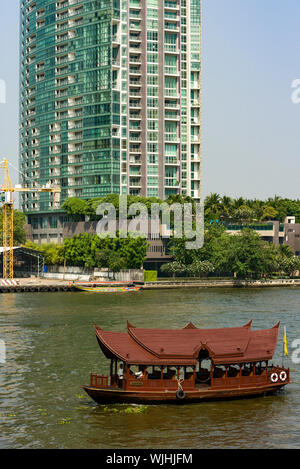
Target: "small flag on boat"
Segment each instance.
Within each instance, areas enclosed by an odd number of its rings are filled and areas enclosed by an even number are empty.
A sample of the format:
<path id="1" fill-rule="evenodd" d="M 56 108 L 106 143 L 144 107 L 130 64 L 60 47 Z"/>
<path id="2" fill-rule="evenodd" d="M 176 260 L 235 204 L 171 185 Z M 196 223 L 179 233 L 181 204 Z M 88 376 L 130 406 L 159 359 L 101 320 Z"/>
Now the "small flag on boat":
<path id="1" fill-rule="evenodd" d="M 284 353 L 287 357 L 288 355 L 288 350 L 287 341 L 286 326 L 284 329 L 284 340 L 283 338 L 284 344 Z"/>

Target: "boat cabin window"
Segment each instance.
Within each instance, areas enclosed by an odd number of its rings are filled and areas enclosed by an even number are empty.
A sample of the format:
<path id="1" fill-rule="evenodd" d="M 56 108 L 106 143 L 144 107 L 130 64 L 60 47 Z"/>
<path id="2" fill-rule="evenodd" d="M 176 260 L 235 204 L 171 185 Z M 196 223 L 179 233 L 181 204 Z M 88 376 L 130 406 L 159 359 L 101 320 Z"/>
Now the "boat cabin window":
<path id="1" fill-rule="evenodd" d="M 197 380 L 201 382 L 201 381 L 205 381 L 210 377 L 211 361 L 210 359 L 206 358 L 204 359 L 199 359 L 199 367 L 198 371 L 196 375 Z"/>
<path id="2" fill-rule="evenodd" d="M 208 350 L 202 348 L 199 352 L 198 357 L 199 365 L 198 370 L 196 374 L 196 382 L 200 383 L 209 381 L 210 379 L 211 361 Z"/>
<path id="3" fill-rule="evenodd" d="M 217 366 L 214 366 L 213 374 L 213 378 L 221 378 L 225 377 L 226 370 L 225 366 L 219 365 L 215 365 Z"/>
<path id="4" fill-rule="evenodd" d="M 163 367 L 163 379 L 165 379 L 172 380 L 177 378 L 177 371 L 176 367 L 172 367 L 168 366 L 167 367 Z"/>
<path id="5" fill-rule="evenodd" d="M 189 380 L 193 379 L 194 374 L 194 370 L 193 367 L 187 367 L 189 366 L 185 367 L 185 371 L 184 378 L 185 380 Z"/>
<path id="6" fill-rule="evenodd" d="M 131 377 L 135 377 L 137 379 L 144 379 L 148 378 L 149 373 L 148 371 L 148 367 L 142 365 L 142 366 L 131 365 L 129 368 L 129 373 Z"/>
<path id="7" fill-rule="evenodd" d="M 252 363 L 246 363 L 248 364 L 243 364 L 242 367 L 242 376 L 249 376 L 253 374 L 253 370 L 254 366 Z"/>
<path id="8" fill-rule="evenodd" d="M 130 365 L 129 368 L 129 372 L 130 376 L 134 376 L 136 372 L 137 373 L 138 371 L 138 366 L 134 365 Z"/>
<path id="9" fill-rule="evenodd" d="M 239 366 L 235 365 L 229 365 L 227 369 L 227 377 L 235 377 L 239 376 L 240 370 Z"/>
<path id="10" fill-rule="evenodd" d="M 148 378 L 151 379 L 161 379 L 161 367 L 159 366 L 151 366 L 153 367 L 149 367 L 148 372 Z"/>
<path id="11" fill-rule="evenodd" d="M 199 372 L 209 371 L 210 373 L 211 364 L 211 360 L 209 359 L 201 359 L 203 360 L 199 360 Z"/>
<path id="12" fill-rule="evenodd" d="M 259 363 L 256 364 L 255 370 L 255 374 L 256 376 L 265 375 L 266 373 L 266 366 L 262 364 L 264 363 L 259 362 Z"/>

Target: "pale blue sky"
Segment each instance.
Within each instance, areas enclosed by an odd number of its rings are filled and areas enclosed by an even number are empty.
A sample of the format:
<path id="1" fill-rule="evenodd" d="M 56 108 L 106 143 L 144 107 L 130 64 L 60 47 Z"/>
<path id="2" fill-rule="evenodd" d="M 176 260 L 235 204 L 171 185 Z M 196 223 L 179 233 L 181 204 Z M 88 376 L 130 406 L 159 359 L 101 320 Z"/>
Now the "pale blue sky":
<path id="1" fill-rule="evenodd" d="M 300 167 L 300 104 L 296 105 L 291 102 L 291 82 L 300 77 L 300 0 L 203 0 L 203 182 L 204 196 L 212 191 L 236 197 L 266 198 L 276 195 L 300 199 L 299 183 Z M 19 4 L 19 0 L 2 0 L 0 24 L 0 79 L 5 80 L 7 87 L 7 103 L 0 105 L 0 157 L 6 156 L 16 167 L 18 159 L 18 118 Z M 17 173 L 12 170 L 13 181 L 17 182 Z"/>

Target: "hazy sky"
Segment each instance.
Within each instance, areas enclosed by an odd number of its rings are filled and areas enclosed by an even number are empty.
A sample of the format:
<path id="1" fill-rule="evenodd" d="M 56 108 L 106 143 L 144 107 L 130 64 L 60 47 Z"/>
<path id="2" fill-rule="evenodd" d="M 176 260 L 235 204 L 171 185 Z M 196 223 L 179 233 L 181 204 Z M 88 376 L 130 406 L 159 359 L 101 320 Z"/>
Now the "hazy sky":
<path id="1" fill-rule="evenodd" d="M 203 0 L 203 182 L 204 196 L 213 191 L 223 195 L 265 198 L 277 195 L 300 199 L 300 105 L 293 104 L 291 98 L 293 80 L 300 79 L 300 0 Z M 0 80 L 6 81 L 6 104 L 0 104 L 0 158 L 6 156 L 16 167 L 18 163 L 18 123 L 19 5 L 19 0 L 1 0 L 0 37 Z M 17 172 L 11 170 L 12 180 L 17 181 Z"/>

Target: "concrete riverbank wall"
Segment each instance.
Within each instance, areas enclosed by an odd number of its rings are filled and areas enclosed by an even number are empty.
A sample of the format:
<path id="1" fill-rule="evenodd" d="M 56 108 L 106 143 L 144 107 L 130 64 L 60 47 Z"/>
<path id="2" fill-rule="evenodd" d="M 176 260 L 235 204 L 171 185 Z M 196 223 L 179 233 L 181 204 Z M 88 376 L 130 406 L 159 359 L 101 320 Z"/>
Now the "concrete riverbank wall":
<path id="1" fill-rule="evenodd" d="M 215 279 L 191 280 L 184 281 L 178 280 L 173 281 L 169 279 L 155 282 L 147 282 L 142 285 L 142 290 L 167 289 L 198 288 L 258 288 L 281 287 L 300 288 L 300 279 L 283 279 L 261 280 L 238 280 L 234 279 L 222 280 Z M 0 293 L 42 292 L 65 292 L 78 291 L 72 286 L 72 281 L 42 278 L 18 279 L 10 286 L 7 281 L 4 282 L 0 280 Z M 138 280 L 138 282 L 142 284 L 143 282 Z"/>
<path id="2" fill-rule="evenodd" d="M 300 279 L 279 279 L 261 280 L 257 280 L 217 279 L 199 279 L 197 280 L 189 280 L 185 281 L 175 280 L 163 280 L 155 282 L 147 282 L 143 288 L 148 289 L 153 289 L 160 288 L 158 289 L 187 288 L 251 288 L 274 287 L 300 287 Z"/>

